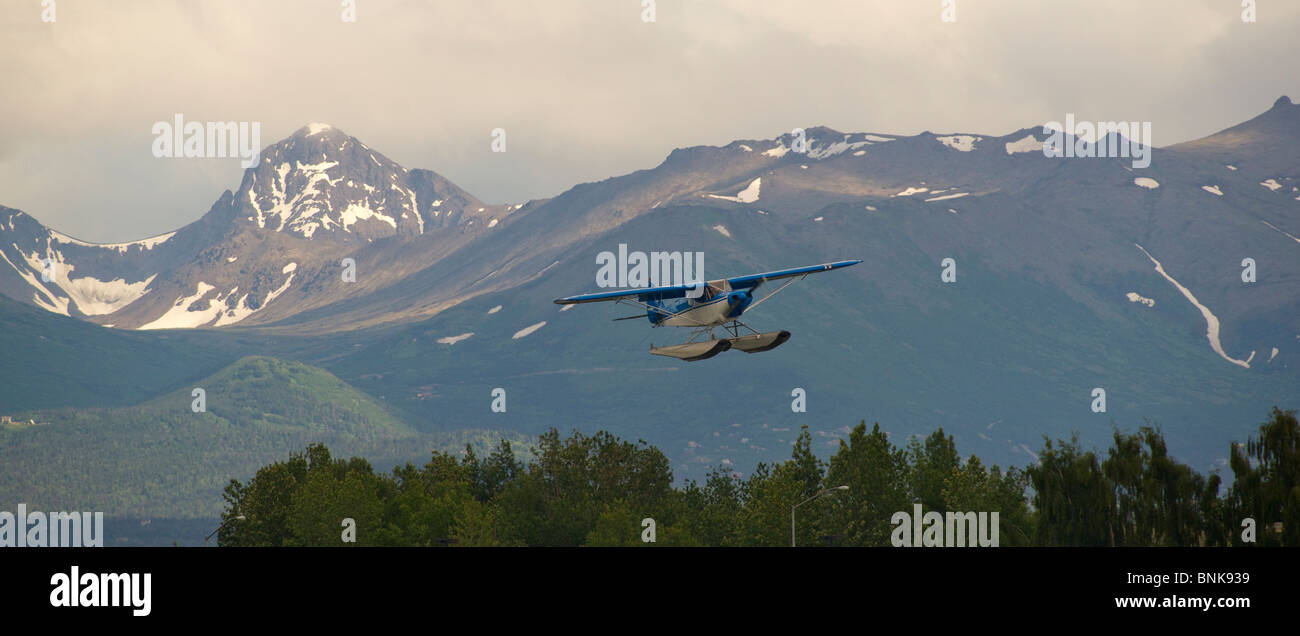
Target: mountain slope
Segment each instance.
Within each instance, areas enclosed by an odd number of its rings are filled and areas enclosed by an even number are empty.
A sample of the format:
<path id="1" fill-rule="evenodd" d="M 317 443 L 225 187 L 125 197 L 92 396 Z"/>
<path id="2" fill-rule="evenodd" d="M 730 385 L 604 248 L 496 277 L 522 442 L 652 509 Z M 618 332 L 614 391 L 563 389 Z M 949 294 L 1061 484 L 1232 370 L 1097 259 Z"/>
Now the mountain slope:
<path id="1" fill-rule="evenodd" d="M 237 337 L 212 337 L 181 333 L 161 334 L 139 333 L 105 328 L 95 324 L 50 313 L 0 296 L 0 351 L 4 352 L 5 362 L 0 368 L 0 415 L 23 409 L 58 407 L 128 406 L 174 388 L 180 383 L 199 379 L 233 362 L 242 346 Z"/>
<path id="2" fill-rule="evenodd" d="M 423 462 L 432 449 L 457 452 L 470 442 L 480 446 L 497 443 L 498 434 L 474 429 L 438 435 L 419 434 L 371 398 L 351 388 L 327 372 L 299 363 L 258 356 L 244 358 L 195 384 L 206 391 L 207 412 L 193 413 L 189 389 L 178 390 L 135 407 L 45 410 L 21 412 L 16 419 L 37 423 L 0 426 L 0 460 L 7 468 L 0 477 L 0 496 L 41 509 L 98 510 L 114 517 L 214 517 L 221 510 L 221 491 L 232 478 L 247 479 L 258 467 L 319 441 L 342 455 L 360 454 L 381 467 L 404 461 Z"/>

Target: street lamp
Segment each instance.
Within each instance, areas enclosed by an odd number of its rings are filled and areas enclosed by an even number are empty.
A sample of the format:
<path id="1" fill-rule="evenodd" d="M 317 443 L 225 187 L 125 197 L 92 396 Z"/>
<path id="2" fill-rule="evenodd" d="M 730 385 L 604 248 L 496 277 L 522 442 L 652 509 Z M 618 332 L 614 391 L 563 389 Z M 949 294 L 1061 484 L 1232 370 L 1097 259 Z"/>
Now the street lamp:
<path id="1" fill-rule="evenodd" d="M 840 490 L 850 490 L 848 485 L 824 489 L 811 497 L 793 506 L 791 510 L 791 547 L 796 547 L 795 534 L 796 536 L 795 523 L 795 511 L 798 507 L 815 499 L 828 492 Z"/>
<path id="2" fill-rule="evenodd" d="M 217 529 L 205 537 L 205 548 L 212 536 L 216 534 L 230 522 L 237 520 L 245 520 L 247 516 L 241 514 L 228 519 L 220 524 Z"/>

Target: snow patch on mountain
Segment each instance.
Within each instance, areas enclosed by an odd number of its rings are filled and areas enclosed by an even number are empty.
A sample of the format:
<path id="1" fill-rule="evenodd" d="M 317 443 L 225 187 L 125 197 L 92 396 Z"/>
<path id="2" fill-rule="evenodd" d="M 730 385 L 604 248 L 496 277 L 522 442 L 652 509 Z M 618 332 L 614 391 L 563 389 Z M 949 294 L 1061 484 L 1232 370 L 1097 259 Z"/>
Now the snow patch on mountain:
<path id="1" fill-rule="evenodd" d="M 157 273 L 144 280 L 128 284 L 122 277 L 108 281 L 101 281 L 90 276 L 73 279 L 62 278 L 68 282 L 59 285 L 69 296 L 81 312 L 87 315 L 104 315 L 113 313 L 137 300 L 149 291 L 148 286 L 156 278 Z"/>
<path id="2" fill-rule="evenodd" d="M 790 150 L 783 145 L 785 144 L 779 142 L 777 146 L 763 152 L 763 155 L 771 157 L 779 158 L 785 155 Z"/>
<path id="3" fill-rule="evenodd" d="M 247 300 L 248 294 L 244 293 L 233 308 L 229 308 L 228 303 L 226 308 L 221 312 L 213 326 L 222 326 L 239 322 L 256 311 L 247 305 Z M 238 290 L 237 286 L 227 293 L 227 298 L 233 297 Z"/>
<path id="4" fill-rule="evenodd" d="M 1265 187 L 1272 191 L 1276 191 L 1283 186 L 1274 179 L 1270 178 L 1260 183 L 1260 185 Z"/>
<path id="5" fill-rule="evenodd" d="M 1148 307 L 1154 307 L 1155 301 L 1152 299 L 1144 297 L 1134 292 L 1130 292 L 1126 294 L 1126 296 L 1130 302 L 1140 303 Z"/>
<path id="6" fill-rule="evenodd" d="M 1013 142 L 1008 142 L 1004 144 L 1006 153 L 1010 155 L 1019 153 L 1034 152 L 1036 151 L 1041 152 L 1044 146 L 1043 142 L 1038 140 L 1032 135 L 1027 135 L 1023 138 Z"/>
<path id="7" fill-rule="evenodd" d="M 147 250 L 152 250 L 155 246 L 165 242 L 177 234 L 176 230 L 167 233 L 131 242 L 107 244 L 98 244 L 99 247 L 111 249 L 116 249 L 123 254 L 131 247 L 139 246 Z"/>
<path id="8" fill-rule="evenodd" d="M 734 196 L 709 194 L 708 197 L 742 203 L 752 203 L 758 200 L 760 194 L 761 184 L 761 177 L 755 179 L 749 183 L 749 185 Z"/>
<path id="9" fill-rule="evenodd" d="M 340 217 L 341 224 L 345 231 L 350 231 L 349 227 L 360 220 L 371 219 L 377 219 L 386 223 L 396 229 L 396 220 L 392 217 L 372 210 L 368 207 L 355 203 L 349 203 L 348 207 L 344 210 Z"/>
<path id="10" fill-rule="evenodd" d="M 807 154 L 810 158 L 821 160 L 849 151 L 854 151 L 865 146 L 869 146 L 873 142 L 867 141 L 850 142 L 851 135 L 845 134 L 843 140 L 831 144 L 821 145 L 810 142 L 810 148 Z"/>
<path id="11" fill-rule="evenodd" d="M 66 261 L 61 251 L 50 249 L 45 256 L 36 251 L 22 255 L 29 269 L 27 273 L 15 266 L 16 271 L 36 289 L 35 302 L 47 310 L 68 315 L 69 300 L 85 315 L 103 315 L 115 312 L 137 300 L 149 291 L 148 287 L 158 274 L 154 274 L 143 280 L 129 284 L 123 277 L 105 281 L 89 276 L 72 279 L 71 274 L 77 269 L 74 265 Z M 46 257 L 52 261 L 53 278 L 50 282 L 68 297 L 60 298 L 43 285 L 36 282 L 39 273 L 44 271 Z M 41 302 L 40 293 L 46 294 L 47 302 Z"/>
<path id="12" fill-rule="evenodd" d="M 453 345 L 460 341 L 467 339 L 474 335 L 472 331 L 455 336 L 450 336 L 439 338 L 438 337 L 437 342 L 442 344 Z"/>
<path id="13" fill-rule="evenodd" d="M 240 287 L 234 287 L 224 294 L 219 294 L 208 300 L 207 308 L 195 309 L 196 305 L 216 287 L 201 281 L 197 284 L 195 295 L 179 297 L 167 311 L 156 319 L 137 328 L 141 330 L 195 328 L 209 325 L 219 327 L 237 323 L 266 307 L 269 303 L 282 294 L 289 288 L 295 276 L 296 263 L 290 263 L 282 269 L 282 273 L 289 273 L 288 279 L 279 287 L 268 293 L 258 308 L 252 308 L 247 304 L 248 293 L 243 294 L 236 303 L 231 304 Z"/>
<path id="14" fill-rule="evenodd" d="M 332 128 L 330 125 L 324 123 L 314 122 L 307 125 L 308 132 L 307 137 L 313 136 Z"/>
<path id="15" fill-rule="evenodd" d="M 970 194 L 969 192 L 961 192 L 957 193 L 951 194 L 935 197 L 925 199 L 926 202 L 940 201 L 964 197 Z"/>
<path id="16" fill-rule="evenodd" d="M 36 305 L 50 312 L 69 316 L 68 306 L 69 298 L 57 296 L 44 286 L 39 277 L 29 269 L 19 267 L 12 262 L 4 252 L 0 249 L 0 256 L 30 285 L 34 288 L 33 301 Z"/>
<path id="17" fill-rule="evenodd" d="M 140 330 L 190 328 L 196 328 L 213 321 L 225 307 L 216 299 L 210 300 L 207 308 L 191 312 L 191 307 L 216 287 L 201 281 L 196 284 L 196 293 L 191 296 L 178 297 L 174 304 L 160 317 L 139 327 Z"/>
<path id="18" fill-rule="evenodd" d="M 1260 221 L 1265 225 L 1270 228 L 1286 236 L 1299 243 L 1300 243 L 1300 238 L 1297 237 L 1277 227 L 1266 221 Z"/>
<path id="19" fill-rule="evenodd" d="M 711 227 L 716 231 L 726 237 L 731 238 L 731 234 L 725 226 L 719 224 Z"/>
<path id="20" fill-rule="evenodd" d="M 273 300 L 287 290 L 295 275 L 291 273 L 285 283 L 275 290 L 269 292 L 259 307 L 255 310 L 247 305 L 247 293 L 243 295 L 234 307 L 224 310 L 213 326 L 223 326 L 236 323 L 265 307 Z M 238 286 L 229 292 L 223 299 L 226 305 L 230 304 L 225 300 L 231 297 L 237 292 Z M 294 271 L 286 266 L 289 272 Z"/>
<path id="21" fill-rule="evenodd" d="M 927 188 L 909 187 L 902 191 L 890 196 L 909 196 L 920 193 L 928 192 L 930 190 Z"/>
<path id="22" fill-rule="evenodd" d="M 1213 350 L 1225 360 L 1244 368 L 1249 368 L 1249 358 L 1244 361 L 1232 358 L 1224 352 L 1220 339 L 1220 321 L 1208 308 L 1199 302 L 1193 293 L 1166 272 L 1160 262 L 1153 257 L 1139 244 L 1134 244 L 1142 251 L 1155 266 L 1155 271 L 1176 287 L 1184 297 L 1200 311 L 1207 324 L 1207 332 L 1206 336 Z M 1252 350 L 1251 357 L 1255 354 Z"/>
<path id="23" fill-rule="evenodd" d="M 1223 194 L 1218 185 L 1210 186 L 1201 186 L 1201 189 L 1209 193 L 1219 196 Z"/>
<path id="24" fill-rule="evenodd" d="M 1155 189 L 1159 187 L 1159 183 L 1154 179 L 1147 177 L 1139 177 L 1134 179 L 1134 184 L 1140 187 L 1151 189 Z"/>
<path id="25" fill-rule="evenodd" d="M 300 162 L 295 161 L 296 166 L 298 171 L 306 173 L 315 173 L 324 172 L 338 165 L 338 161 L 326 161 L 316 164 L 303 164 Z"/>
<path id="26" fill-rule="evenodd" d="M 252 183 L 247 192 L 247 202 L 253 213 L 248 219 L 256 223 L 258 228 L 270 228 L 278 232 L 289 232 L 311 240 L 319 232 L 341 230 L 351 233 L 359 221 L 375 221 L 386 223 L 395 231 L 400 227 L 397 219 L 409 220 L 415 214 L 414 222 L 402 221 L 414 233 L 424 234 L 425 218 L 420 212 L 418 197 L 413 189 L 401 186 L 397 180 L 397 166 L 380 162 L 372 153 L 368 154 L 373 162 L 387 172 L 391 183 L 385 186 L 366 183 L 347 170 L 341 158 L 333 158 L 327 154 L 313 156 L 309 161 L 290 157 L 278 163 L 269 162 L 268 167 L 254 174 Z"/>
<path id="27" fill-rule="evenodd" d="M 290 286 L 296 274 L 290 273 L 288 279 L 278 288 L 268 293 L 262 304 L 263 308 L 276 298 L 285 292 Z"/>
<path id="28" fill-rule="evenodd" d="M 49 230 L 49 236 L 57 242 L 95 248 L 114 249 L 122 253 L 126 253 L 130 247 L 138 246 L 147 250 L 151 250 L 157 245 L 164 243 L 175 235 L 176 231 L 170 232 L 156 236 L 129 242 L 119 243 L 92 243 L 79 240 L 53 230 Z"/>
<path id="29" fill-rule="evenodd" d="M 498 312 L 502 309 L 502 305 L 496 305 L 487 311 L 488 316 L 489 315 L 494 314 Z"/>
<path id="30" fill-rule="evenodd" d="M 969 152 L 973 150 L 975 143 L 982 140 L 982 137 L 967 135 L 952 135 L 950 136 L 936 137 L 936 140 L 948 147 L 961 152 Z"/>
<path id="31" fill-rule="evenodd" d="M 523 338 L 535 332 L 547 324 L 545 320 L 529 326 L 516 332 L 511 338 L 516 340 Z"/>
<path id="32" fill-rule="evenodd" d="M 410 210 L 416 216 L 418 227 L 418 234 L 424 234 L 424 219 L 419 210 L 417 196 L 414 191 L 408 188 L 406 191 L 410 198 Z M 404 214 L 402 218 L 406 218 Z"/>

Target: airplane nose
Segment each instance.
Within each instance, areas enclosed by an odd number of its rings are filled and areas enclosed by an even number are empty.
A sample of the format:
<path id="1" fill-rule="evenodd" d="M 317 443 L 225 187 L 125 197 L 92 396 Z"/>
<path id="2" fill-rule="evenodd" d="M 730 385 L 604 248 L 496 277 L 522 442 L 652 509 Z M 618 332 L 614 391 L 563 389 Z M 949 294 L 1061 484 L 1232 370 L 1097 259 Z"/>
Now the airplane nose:
<path id="1" fill-rule="evenodd" d="M 738 317 L 752 302 L 752 290 L 744 290 L 731 292 L 727 299 L 728 305 L 727 316 L 733 318 Z"/>

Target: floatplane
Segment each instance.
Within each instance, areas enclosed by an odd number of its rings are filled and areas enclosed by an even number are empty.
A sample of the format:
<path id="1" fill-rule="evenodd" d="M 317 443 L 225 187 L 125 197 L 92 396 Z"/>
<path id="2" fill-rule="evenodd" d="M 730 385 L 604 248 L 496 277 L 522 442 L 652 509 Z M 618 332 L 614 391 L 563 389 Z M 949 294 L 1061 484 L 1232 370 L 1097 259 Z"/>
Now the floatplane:
<path id="1" fill-rule="evenodd" d="M 662 347 L 650 346 L 650 353 L 689 361 L 704 360 L 731 349 L 754 353 L 772 350 L 789 340 L 791 333 L 785 330 L 760 332 L 740 321 L 740 317 L 794 283 L 812 274 L 856 265 L 862 260 L 846 260 L 836 262 L 716 280 L 678 285 L 639 288 L 581 295 L 558 299 L 553 302 L 563 305 L 611 301 L 617 304 L 628 304 L 645 310 L 645 317 L 653 327 L 688 327 L 693 330 L 685 343 Z M 789 279 L 780 286 L 755 301 L 754 293 L 764 282 Z M 641 314 L 613 320 L 642 319 Z M 721 329 L 724 337 L 716 337 L 714 331 Z"/>

